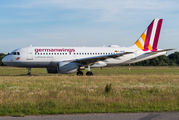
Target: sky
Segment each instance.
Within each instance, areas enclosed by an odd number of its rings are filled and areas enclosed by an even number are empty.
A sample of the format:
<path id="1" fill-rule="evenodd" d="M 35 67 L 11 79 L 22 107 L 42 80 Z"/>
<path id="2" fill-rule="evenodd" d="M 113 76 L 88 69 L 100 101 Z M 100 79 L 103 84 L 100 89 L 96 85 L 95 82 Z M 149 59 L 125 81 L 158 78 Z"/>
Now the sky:
<path id="1" fill-rule="evenodd" d="M 114 45 L 125 46 L 129 46 L 133 45 L 140 36 L 151 22 L 156 18 L 162 18 L 163 20 L 162 28 L 159 39 L 158 48 L 163 49 L 172 48 L 176 49 L 168 53 L 174 53 L 175 51 L 179 51 L 178 41 L 179 41 L 179 0 L 124 0 L 58 0 L 0 0 L 0 53 L 9 53 L 14 50 L 18 48 L 27 47 L 31 45 L 35 46 L 92 46 L 99 47 L 105 45 L 105 46 Z"/>

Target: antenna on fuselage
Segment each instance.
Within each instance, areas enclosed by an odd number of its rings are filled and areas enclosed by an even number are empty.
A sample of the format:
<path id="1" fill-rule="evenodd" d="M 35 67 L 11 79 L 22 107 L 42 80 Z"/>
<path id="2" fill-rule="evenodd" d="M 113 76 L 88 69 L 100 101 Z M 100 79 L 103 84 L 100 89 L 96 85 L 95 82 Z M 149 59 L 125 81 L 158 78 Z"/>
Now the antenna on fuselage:
<path id="1" fill-rule="evenodd" d="M 32 44 L 29 46 L 32 47 Z"/>

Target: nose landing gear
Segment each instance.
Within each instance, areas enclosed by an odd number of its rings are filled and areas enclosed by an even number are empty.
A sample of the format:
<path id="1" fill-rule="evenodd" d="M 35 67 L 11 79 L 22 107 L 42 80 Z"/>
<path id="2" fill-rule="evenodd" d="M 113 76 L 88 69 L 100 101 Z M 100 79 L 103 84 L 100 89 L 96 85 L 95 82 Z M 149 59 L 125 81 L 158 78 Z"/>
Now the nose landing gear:
<path id="1" fill-rule="evenodd" d="M 29 68 L 28 71 L 27 75 L 30 76 L 31 76 L 31 68 Z"/>

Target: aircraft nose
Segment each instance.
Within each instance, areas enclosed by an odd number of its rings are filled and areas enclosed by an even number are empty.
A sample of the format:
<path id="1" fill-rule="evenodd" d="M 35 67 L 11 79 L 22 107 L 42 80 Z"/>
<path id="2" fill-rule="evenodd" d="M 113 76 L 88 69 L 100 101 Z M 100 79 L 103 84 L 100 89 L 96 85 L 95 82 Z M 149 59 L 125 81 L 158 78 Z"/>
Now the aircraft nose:
<path id="1" fill-rule="evenodd" d="M 7 65 L 8 59 L 6 55 L 2 60 L 3 64 Z"/>

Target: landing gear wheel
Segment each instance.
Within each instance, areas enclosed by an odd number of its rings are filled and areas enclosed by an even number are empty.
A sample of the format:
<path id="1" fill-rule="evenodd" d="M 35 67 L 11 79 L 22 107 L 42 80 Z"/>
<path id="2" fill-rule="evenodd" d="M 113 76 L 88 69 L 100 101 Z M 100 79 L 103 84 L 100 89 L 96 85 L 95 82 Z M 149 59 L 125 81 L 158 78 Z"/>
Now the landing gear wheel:
<path id="1" fill-rule="evenodd" d="M 89 71 L 85 74 L 88 76 L 93 76 L 93 73 L 90 71 Z"/>
<path id="2" fill-rule="evenodd" d="M 28 68 L 28 72 L 27 75 L 30 76 L 31 76 L 31 68 Z"/>
<path id="3" fill-rule="evenodd" d="M 76 74 L 76 75 L 81 76 L 83 76 L 83 72 L 82 71 L 78 71 Z"/>
<path id="4" fill-rule="evenodd" d="M 28 76 L 31 76 L 31 73 L 27 73 Z"/>

